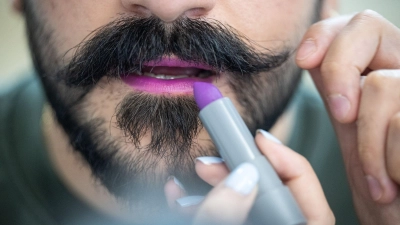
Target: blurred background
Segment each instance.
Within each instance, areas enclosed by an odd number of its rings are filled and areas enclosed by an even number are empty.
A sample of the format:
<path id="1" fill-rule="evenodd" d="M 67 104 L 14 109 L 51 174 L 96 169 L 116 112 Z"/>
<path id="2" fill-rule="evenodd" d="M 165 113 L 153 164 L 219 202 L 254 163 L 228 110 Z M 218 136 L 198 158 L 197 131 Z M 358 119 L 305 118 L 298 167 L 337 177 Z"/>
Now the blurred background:
<path id="1" fill-rule="evenodd" d="M 31 68 L 31 62 L 25 35 L 23 19 L 21 16 L 12 11 L 9 1 L 5 0 L 0 0 L 0 85 L 8 81 L 14 81 L 20 77 Z M 400 28 L 400 18 L 399 14 L 400 6 L 400 0 L 340 0 L 340 9 L 339 11 L 341 14 L 357 12 L 366 9 L 372 9 L 378 12 L 398 26 Z"/>

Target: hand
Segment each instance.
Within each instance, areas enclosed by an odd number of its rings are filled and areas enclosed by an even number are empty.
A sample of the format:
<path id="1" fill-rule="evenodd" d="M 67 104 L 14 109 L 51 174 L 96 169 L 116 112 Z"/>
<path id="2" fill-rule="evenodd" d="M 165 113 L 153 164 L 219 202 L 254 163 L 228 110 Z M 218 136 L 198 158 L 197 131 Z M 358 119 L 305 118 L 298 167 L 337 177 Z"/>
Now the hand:
<path id="1" fill-rule="evenodd" d="M 308 69 L 328 109 L 340 143 L 356 209 L 362 223 L 367 224 L 400 224 L 400 198 L 398 194 L 398 187 L 400 180 L 400 29 L 395 26 L 378 14 L 372 11 L 366 11 L 355 15 L 336 17 L 314 24 L 305 35 L 302 43 L 297 54 L 297 64 L 304 69 Z"/>
<path id="2" fill-rule="evenodd" d="M 190 202 L 187 202 L 191 207 L 177 208 L 175 201 L 179 197 L 178 201 L 185 200 L 184 193 L 175 182 L 171 181 L 165 185 L 167 199 L 171 207 L 184 213 L 195 214 L 194 224 L 244 224 L 246 220 L 257 193 L 257 185 L 243 188 L 242 182 L 253 183 L 255 179 L 250 179 L 249 176 L 255 178 L 257 173 L 263 173 L 248 164 L 243 164 L 230 174 L 223 161 L 218 158 L 212 157 L 200 157 L 196 162 L 196 170 L 199 176 L 211 185 L 215 186 L 198 207 L 194 207 Z M 267 157 L 278 174 L 283 181 L 290 189 L 308 221 L 308 224 L 334 224 L 335 219 L 331 210 L 326 200 L 319 182 L 315 174 L 307 160 L 302 156 L 279 143 L 274 141 L 268 133 L 264 137 L 265 131 L 257 133 L 256 142 L 261 152 Z M 195 204 L 199 199 L 194 197 Z M 242 176 L 243 171 L 246 175 Z"/>

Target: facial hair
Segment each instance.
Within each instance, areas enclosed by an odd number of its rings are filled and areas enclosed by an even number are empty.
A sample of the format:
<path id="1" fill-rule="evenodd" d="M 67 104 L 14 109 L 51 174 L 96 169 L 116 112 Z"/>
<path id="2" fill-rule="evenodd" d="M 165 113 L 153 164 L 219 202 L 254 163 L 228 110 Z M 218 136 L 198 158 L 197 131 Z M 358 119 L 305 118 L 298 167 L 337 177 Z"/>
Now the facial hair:
<path id="1" fill-rule="evenodd" d="M 166 207 L 163 192 L 163 187 L 169 175 L 174 175 L 183 183 L 189 194 L 205 194 L 210 187 L 200 180 L 194 171 L 194 159 L 199 156 L 219 155 L 213 145 L 201 146 L 192 141 L 202 127 L 198 119 L 198 110 L 192 97 L 158 96 L 140 92 L 127 94 L 115 110 L 118 126 L 137 148 L 128 152 L 120 150 L 127 147 L 119 140 L 112 139 L 105 127 L 110 118 L 90 118 L 91 108 L 86 97 L 102 78 L 119 79 L 127 74 L 139 71 L 146 62 L 159 60 L 163 57 L 173 55 L 184 61 L 205 64 L 226 75 L 231 89 L 235 94 L 239 103 L 245 111 L 242 116 L 253 133 L 256 128 L 269 129 L 283 111 L 298 82 L 300 71 L 294 64 L 290 50 L 284 49 L 277 52 L 266 49 L 259 52 L 255 50 L 255 44 L 233 29 L 216 21 L 195 20 L 184 18 L 168 25 L 156 18 L 123 18 L 113 22 L 97 30 L 90 39 L 81 43 L 77 48 L 73 58 L 66 63 L 57 53 L 52 31 L 28 3 L 26 10 L 28 33 L 35 65 L 44 85 L 47 97 L 55 112 L 57 119 L 67 134 L 71 144 L 76 151 L 80 152 L 91 168 L 94 175 L 116 197 L 136 209 L 146 209 L 146 214 L 154 213 Z M 142 136 L 150 132 L 151 142 L 145 145 L 141 142 Z"/>

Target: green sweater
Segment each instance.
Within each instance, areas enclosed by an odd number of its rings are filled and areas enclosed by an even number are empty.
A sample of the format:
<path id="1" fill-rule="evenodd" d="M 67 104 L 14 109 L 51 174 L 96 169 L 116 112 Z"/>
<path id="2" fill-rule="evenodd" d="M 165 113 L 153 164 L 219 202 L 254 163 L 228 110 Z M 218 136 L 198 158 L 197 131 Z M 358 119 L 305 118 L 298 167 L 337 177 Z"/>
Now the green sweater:
<path id="1" fill-rule="evenodd" d="M 65 187 L 53 169 L 45 149 L 44 140 L 41 129 L 41 118 L 45 97 L 39 79 L 33 75 L 11 87 L 0 89 L 0 224 L 21 225 L 90 225 L 121 224 L 79 200 Z M 358 224 L 355 214 L 338 144 L 321 100 L 316 94 L 301 86 L 297 92 L 290 106 L 296 108 L 296 123 L 291 136 L 289 146 L 303 155 L 310 161 L 321 182 L 330 205 L 333 210 L 337 220 L 337 224 Z"/>

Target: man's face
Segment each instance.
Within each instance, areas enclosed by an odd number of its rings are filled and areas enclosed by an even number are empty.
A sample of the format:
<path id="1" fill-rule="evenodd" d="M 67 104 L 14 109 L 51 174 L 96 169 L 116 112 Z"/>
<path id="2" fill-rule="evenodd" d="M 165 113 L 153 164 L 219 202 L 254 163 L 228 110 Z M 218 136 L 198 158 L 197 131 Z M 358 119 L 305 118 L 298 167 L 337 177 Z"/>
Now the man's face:
<path id="1" fill-rule="evenodd" d="M 210 82 L 217 86 L 225 96 L 230 97 L 252 131 L 258 128 L 269 129 L 284 109 L 298 81 L 299 71 L 294 63 L 293 54 L 297 45 L 306 29 L 316 18 L 319 0 L 251 0 L 247 1 L 231 0 L 218 1 L 214 0 L 134 1 L 117 1 L 72 0 L 66 1 L 44 0 L 40 1 L 26 0 L 25 9 L 31 46 L 36 67 L 42 79 L 49 100 L 56 113 L 58 120 L 68 135 L 72 146 L 83 155 L 95 175 L 110 192 L 133 209 L 139 215 L 146 215 L 166 206 L 163 195 L 163 186 L 169 176 L 175 176 L 183 183 L 189 194 L 204 194 L 208 187 L 197 178 L 194 171 L 194 159 L 199 156 L 218 155 L 208 135 L 197 118 L 198 110 L 193 100 L 191 84 L 196 81 Z"/>

